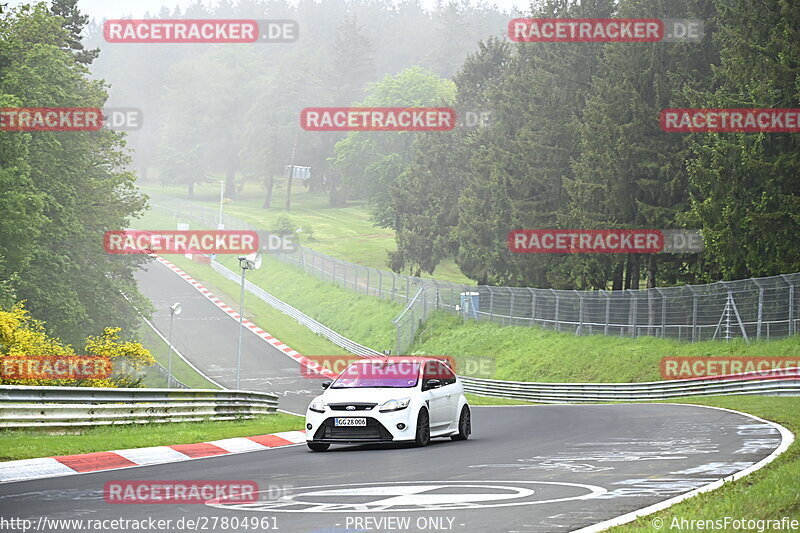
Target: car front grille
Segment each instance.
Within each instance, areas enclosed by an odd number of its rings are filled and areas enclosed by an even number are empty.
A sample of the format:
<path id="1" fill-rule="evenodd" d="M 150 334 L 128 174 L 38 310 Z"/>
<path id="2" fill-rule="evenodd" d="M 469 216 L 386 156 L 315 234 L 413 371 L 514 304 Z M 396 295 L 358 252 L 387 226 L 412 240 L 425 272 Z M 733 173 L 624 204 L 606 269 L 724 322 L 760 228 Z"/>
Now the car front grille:
<path id="1" fill-rule="evenodd" d="M 314 440 L 339 440 L 344 442 L 351 441 L 371 441 L 375 442 L 392 441 L 392 434 L 379 422 L 373 418 L 366 418 L 367 426 L 352 426 L 338 427 L 334 425 L 334 418 L 328 418 L 324 422 L 317 430 L 314 435 Z"/>
<path id="2" fill-rule="evenodd" d="M 378 404 L 374 403 L 334 403 L 332 404 L 328 404 L 329 408 L 334 411 L 360 411 L 371 410 Z M 353 407 L 355 409 L 346 409 L 349 407 Z"/>

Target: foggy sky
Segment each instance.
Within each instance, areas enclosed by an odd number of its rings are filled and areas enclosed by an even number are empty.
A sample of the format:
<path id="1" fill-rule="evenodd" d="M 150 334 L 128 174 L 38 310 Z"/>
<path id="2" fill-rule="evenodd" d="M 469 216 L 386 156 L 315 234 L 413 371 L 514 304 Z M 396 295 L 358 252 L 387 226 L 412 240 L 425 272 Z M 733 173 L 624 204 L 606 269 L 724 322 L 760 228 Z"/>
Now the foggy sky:
<path id="1" fill-rule="evenodd" d="M 177 6 L 184 8 L 189 5 L 197 3 L 197 0 L 78 0 L 81 11 L 99 20 L 105 18 L 121 18 L 133 16 L 142 16 L 149 11 L 152 15 L 158 13 L 161 7 L 166 5 L 171 12 Z M 473 4 L 494 4 L 506 11 L 510 11 L 514 9 L 526 10 L 531 0 L 472 0 Z M 36 1 L 18 0 L 5 0 L 12 6 L 27 3 L 36 3 Z M 421 0 L 422 5 L 429 8 L 435 5 L 436 0 Z M 217 0 L 206 0 L 200 3 L 215 5 Z"/>

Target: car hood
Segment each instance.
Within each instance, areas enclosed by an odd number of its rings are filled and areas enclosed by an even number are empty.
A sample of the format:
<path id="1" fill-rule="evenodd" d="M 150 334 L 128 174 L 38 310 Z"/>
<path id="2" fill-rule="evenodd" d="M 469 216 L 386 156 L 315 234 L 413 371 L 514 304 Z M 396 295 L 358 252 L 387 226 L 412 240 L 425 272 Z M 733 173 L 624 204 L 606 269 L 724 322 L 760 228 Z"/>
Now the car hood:
<path id="1" fill-rule="evenodd" d="M 346 403 L 350 402 L 359 403 L 374 403 L 381 404 L 392 399 L 400 399 L 413 396 L 417 390 L 416 388 L 363 388 L 341 389 L 334 389 L 328 388 L 322 395 L 323 400 L 326 404 L 331 403 Z"/>

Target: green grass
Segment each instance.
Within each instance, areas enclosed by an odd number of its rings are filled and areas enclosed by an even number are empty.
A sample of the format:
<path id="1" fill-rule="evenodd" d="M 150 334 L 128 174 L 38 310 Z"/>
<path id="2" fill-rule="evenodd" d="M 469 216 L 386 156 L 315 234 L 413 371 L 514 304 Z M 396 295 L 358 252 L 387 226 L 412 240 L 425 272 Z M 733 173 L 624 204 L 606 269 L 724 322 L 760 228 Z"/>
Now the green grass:
<path id="1" fill-rule="evenodd" d="M 172 372 L 174 377 L 191 388 L 210 389 L 219 388 L 198 373 L 182 359 L 173 352 L 172 357 Z M 139 341 L 147 348 L 164 368 L 168 368 L 168 358 L 169 352 L 167 344 L 143 321 L 137 332 Z M 144 383 L 146 387 L 157 388 L 167 387 L 167 380 L 153 366 L 149 371 Z"/>
<path id="2" fill-rule="evenodd" d="M 534 405 L 534 403 L 525 401 L 502 398 L 498 398 L 475 395 L 475 394 L 466 393 L 465 396 L 469 404 L 473 406 L 517 405 Z"/>
<path id="3" fill-rule="evenodd" d="M 726 356 L 759 357 L 796 356 L 800 351 L 800 336 L 779 340 L 746 343 L 741 340 L 726 342 L 712 341 L 689 343 L 651 337 L 624 338 L 599 335 L 589 336 L 577 336 L 532 327 L 512 326 L 504 327 L 488 322 L 462 324 L 458 317 L 439 313 L 425 325 L 430 328 L 424 342 L 413 348 L 415 352 L 435 355 L 489 356 L 495 359 L 495 379 L 552 382 L 636 382 L 661 380 L 659 365 L 661 358 L 669 356 L 683 357 Z"/>
<path id="4" fill-rule="evenodd" d="M 303 418 L 282 413 L 258 417 L 251 420 L 163 423 L 135 425 L 123 425 L 63 430 L 0 430 L 0 461 L 23 459 L 60 455 L 66 455 L 142 447 L 195 443 L 234 437 L 252 436 L 299 429 L 303 428 Z"/>
<path id="5" fill-rule="evenodd" d="M 627 532 L 654 531 L 653 520 L 656 516 L 664 521 L 662 531 L 682 531 L 677 528 L 669 529 L 674 518 L 687 520 L 718 519 L 728 516 L 735 518 L 780 520 L 784 516 L 800 520 L 800 491 L 797 486 L 800 481 L 800 441 L 795 440 L 785 452 L 767 466 L 741 479 L 728 483 L 713 491 L 696 496 L 660 512 L 641 518 L 634 522 L 607 530 L 617 533 Z M 779 423 L 796 435 L 800 434 L 800 397 L 788 397 L 735 396 L 696 398 L 675 403 L 689 403 L 729 408 L 748 413 Z"/>
<path id="6" fill-rule="evenodd" d="M 317 251 L 364 266 L 387 269 L 387 252 L 396 250 L 393 230 L 372 225 L 367 207 L 362 202 L 351 202 L 345 207 L 330 208 L 327 193 L 312 193 L 296 183 L 292 190 L 291 212 L 285 212 L 286 186 L 285 179 L 276 183 L 270 210 L 262 209 L 265 191 L 259 184 L 246 183 L 238 201 L 225 203 L 224 214 L 232 215 L 264 229 L 270 230 L 274 228 L 279 217 L 286 215 L 300 228 L 310 227 L 313 231 L 313 240 L 304 239 L 303 244 Z M 442 262 L 429 277 L 467 284 L 476 284 L 464 275 L 451 259 Z M 219 182 L 196 186 L 194 201 L 212 209 L 219 209 Z M 164 187 L 139 182 L 143 192 L 170 196 L 186 199 L 186 188 Z"/>

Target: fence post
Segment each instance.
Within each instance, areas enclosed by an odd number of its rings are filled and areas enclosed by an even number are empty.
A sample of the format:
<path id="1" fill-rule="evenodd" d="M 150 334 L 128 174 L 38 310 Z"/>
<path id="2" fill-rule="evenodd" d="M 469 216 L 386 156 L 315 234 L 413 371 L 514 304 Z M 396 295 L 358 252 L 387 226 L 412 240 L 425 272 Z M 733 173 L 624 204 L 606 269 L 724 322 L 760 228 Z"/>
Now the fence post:
<path id="1" fill-rule="evenodd" d="M 411 278 L 407 276 L 406 279 L 406 302 L 408 302 L 409 298 L 410 279 Z"/>
<path id="2" fill-rule="evenodd" d="M 366 273 L 367 273 L 366 286 L 366 294 L 369 295 L 370 291 L 370 269 L 369 267 L 365 267 Z"/>
<path id="3" fill-rule="evenodd" d="M 781 274 L 782 279 L 789 284 L 789 296 L 788 321 L 789 319 L 788 328 L 788 335 L 791 336 L 794 334 L 795 329 L 794 325 L 795 317 L 794 319 L 795 303 L 795 287 L 794 283 L 790 282 L 785 274 Z"/>
<path id="4" fill-rule="evenodd" d="M 528 288 L 531 294 L 531 325 L 535 324 L 535 320 L 536 300 L 536 294 L 534 289 L 532 288 Z"/>
<path id="5" fill-rule="evenodd" d="M 492 321 L 493 317 L 493 299 L 494 293 L 491 287 L 492 286 L 486 286 L 489 291 L 490 300 L 489 305 L 489 321 Z"/>
<path id="6" fill-rule="evenodd" d="M 795 290 L 795 286 L 791 284 L 789 294 L 789 336 L 793 335 L 795 330 L 794 323 L 795 318 L 794 317 L 795 300 L 794 296 Z"/>
<path id="7" fill-rule="evenodd" d="M 664 294 L 660 288 L 656 288 L 661 298 L 662 305 L 661 306 L 661 337 L 665 339 L 666 323 L 666 298 Z"/>
<path id="8" fill-rule="evenodd" d="M 555 298 L 554 321 L 554 327 L 555 331 L 559 331 L 559 297 L 555 290 L 551 288 L 551 291 Z"/>
<path id="9" fill-rule="evenodd" d="M 579 291 L 575 290 L 574 292 L 578 295 L 579 301 L 579 324 L 576 333 L 577 336 L 581 333 L 583 325 L 583 311 L 584 313 L 583 304 L 583 297 Z"/>
<path id="10" fill-rule="evenodd" d="M 392 277 L 392 291 L 391 295 L 392 301 L 393 303 L 395 301 L 396 293 L 396 282 L 397 276 L 393 272 Z"/>
<path id="11" fill-rule="evenodd" d="M 514 293 L 513 288 L 509 287 L 508 288 L 510 295 L 510 299 L 509 320 L 509 325 L 513 325 L 514 318 Z"/>
<path id="12" fill-rule="evenodd" d="M 637 337 L 637 307 L 638 302 L 634 294 L 635 294 L 634 289 L 628 289 L 629 297 L 629 310 L 631 319 L 630 321 L 630 325 L 632 333 L 631 337 L 633 338 Z"/>
<path id="13" fill-rule="evenodd" d="M 763 314 L 763 308 L 764 288 L 759 285 L 759 292 L 757 318 L 757 340 L 761 339 L 762 328 Z M 758 283 L 755 279 L 754 281 L 758 286 Z"/>
<path id="14" fill-rule="evenodd" d="M 693 299 L 692 324 L 692 342 L 696 342 L 697 338 L 697 328 L 698 306 L 698 300 L 697 295 L 693 287 L 690 285 L 688 287 L 692 293 Z"/>
<path id="15" fill-rule="evenodd" d="M 382 298 L 383 293 L 382 286 L 382 271 L 381 269 L 377 269 L 378 274 L 379 278 L 378 289 L 378 295 L 381 300 Z"/>
<path id="16" fill-rule="evenodd" d="M 603 291 L 606 297 L 605 316 L 604 335 L 608 335 L 610 323 L 610 313 L 611 293 L 608 291 Z"/>
<path id="17" fill-rule="evenodd" d="M 353 288 L 355 292 L 358 292 L 358 268 L 360 268 L 356 265 L 354 269 L 354 275 Z"/>

